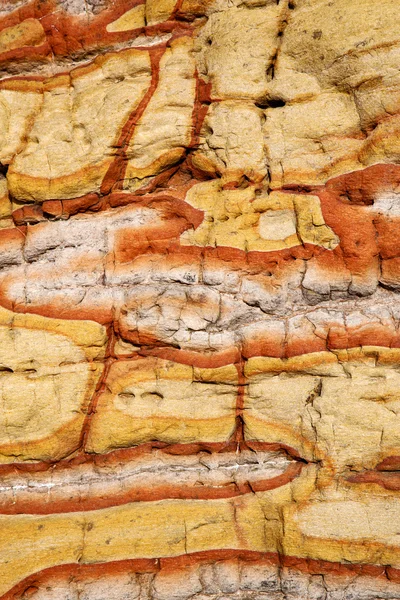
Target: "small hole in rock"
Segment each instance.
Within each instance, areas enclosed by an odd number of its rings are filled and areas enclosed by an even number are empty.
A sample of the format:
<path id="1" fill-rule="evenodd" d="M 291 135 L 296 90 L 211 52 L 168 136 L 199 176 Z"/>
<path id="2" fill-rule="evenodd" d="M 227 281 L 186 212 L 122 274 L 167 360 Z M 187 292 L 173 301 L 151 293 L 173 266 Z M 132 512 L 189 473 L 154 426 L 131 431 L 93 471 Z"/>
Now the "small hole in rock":
<path id="1" fill-rule="evenodd" d="M 118 397 L 124 400 L 131 400 L 135 398 L 135 394 L 133 393 L 122 393 L 118 394 Z"/>
<path id="2" fill-rule="evenodd" d="M 158 402 L 164 399 L 164 396 L 160 393 L 155 391 L 153 392 L 145 392 L 141 395 L 141 399 L 148 401 Z"/>

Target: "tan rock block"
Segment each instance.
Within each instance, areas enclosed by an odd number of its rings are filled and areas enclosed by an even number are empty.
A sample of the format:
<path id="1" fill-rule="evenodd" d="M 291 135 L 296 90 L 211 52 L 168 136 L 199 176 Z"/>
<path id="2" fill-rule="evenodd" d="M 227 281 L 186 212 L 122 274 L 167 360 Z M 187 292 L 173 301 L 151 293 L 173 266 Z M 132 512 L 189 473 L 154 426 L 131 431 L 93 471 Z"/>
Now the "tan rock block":
<path id="1" fill-rule="evenodd" d="M 260 238 L 275 241 L 290 238 L 292 235 L 297 237 L 296 220 L 295 214 L 293 210 L 270 210 L 260 215 L 259 226 Z"/>
<path id="2" fill-rule="evenodd" d="M 162 571 L 156 574 L 152 588 L 153 595 L 156 600 L 185 600 L 197 593 L 202 591 L 202 585 L 196 567 L 192 567 L 177 571 Z"/>
<path id="3" fill-rule="evenodd" d="M 370 165 L 380 163 L 397 162 L 400 156 L 400 146 L 399 142 L 400 126 L 400 115 L 395 115 L 378 124 L 368 137 L 360 151 L 360 161 L 365 165 Z"/>
<path id="4" fill-rule="evenodd" d="M 42 108 L 28 136 L 28 142 L 23 151 L 15 157 L 8 172 L 9 188 L 14 197 L 21 200 L 40 200 L 76 197 L 99 189 L 102 179 L 113 159 L 113 150 L 125 121 L 137 106 L 150 85 L 151 78 L 149 54 L 145 51 L 129 49 L 99 57 L 90 65 L 72 70 L 69 77 L 61 76 L 51 79 L 46 83 Z"/>
<path id="5" fill-rule="evenodd" d="M 189 366 L 157 359 L 149 358 L 131 362 L 116 363 L 111 367 L 107 382 L 107 391 L 100 397 L 91 426 L 87 444 L 87 451 L 99 453 L 108 451 L 114 448 L 125 447 L 156 440 L 172 443 L 211 442 L 226 442 L 234 429 L 237 388 L 237 371 L 233 365 L 216 369 L 193 369 Z"/>
<path id="6" fill-rule="evenodd" d="M 15 225 L 13 219 L 10 217 L 6 217 L 0 220 L 0 229 L 10 229 L 15 227 Z"/>
<path id="7" fill-rule="evenodd" d="M 159 81 L 157 87 L 136 127 L 127 151 L 128 162 L 126 173 L 126 186 L 135 188 L 135 182 L 130 180 L 139 179 L 156 174 L 175 163 L 184 155 L 186 147 L 190 144 L 193 126 L 192 119 L 196 89 L 195 70 L 195 62 L 193 54 L 193 41 L 187 37 L 181 37 L 171 43 L 170 47 L 166 50 L 160 62 Z"/>
<path id="8" fill-rule="evenodd" d="M 363 130 L 370 132 L 385 119 L 392 116 L 396 117 L 400 110 L 399 95 L 400 77 L 396 73 L 395 66 L 399 59 L 400 51 L 396 43 L 392 46 L 388 46 L 383 43 L 372 52 L 355 53 L 344 58 L 343 65 L 337 64 L 338 73 L 334 78 L 341 75 L 340 71 L 346 69 L 347 73 L 344 83 L 347 88 L 353 90 L 361 120 Z"/>
<path id="9" fill-rule="evenodd" d="M 16 80 L 11 83 L 4 81 L 0 87 L 0 160 L 3 164 L 8 164 L 16 153 L 21 151 L 28 133 L 32 125 L 34 118 L 40 110 L 43 100 L 41 92 L 42 87 L 42 83 L 32 82 L 31 86 L 29 82 Z"/>
<path id="10" fill-rule="evenodd" d="M 31 18 L 29 18 L 16 25 L 0 30 L 0 53 L 9 51 L 26 46 L 36 46 L 45 42 L 46 38 L 44 30 L 39 20 Z"/>
<path id="11" fill-rule="evenodd" d="M 223 176 L 225 181 L 239 180 L 244 175 L 251 181 L 261 181 L 267 174 L 265 161 L 262 128 L 262 111 L 252 104 L 229 101 L 224 101 L 212 104 L 206 116 L 201 136 L 200 149 L 193 157 L 193 163 L 201 169 L 204 158 L 210 165 L 207 170 L 211 168 Z"/>
<path id="12" fill-rule="evenodd" d="M 90 359 L 103 356 L 106 339 L 104 329 L 94 323 L 86 322 L 61 321 L 28 315 L 17 315 L 1 308 L 0 315 L 0 395 L 3 408 L 0 418 L 0 462 L 5 463 L 26 460 L 57 460 L 77 449 L 87 408 L 103 368 L 101 364 L 93 364 Z"/>
<path id="13" fill-rule="evenodd" d="M 145 4 L 142 4 L 135 6 L 124 13 L 117 19 L 106 26 L 106 30 L 110 33 L 128 31 L 133 29 L 140 28 L 145 26 Z"/>
<path id="14" fill-rule="evenodd" d="M 301 440 L 305 450 L 309 450 L 307 439 L 318 443 L 318 452 L 329 459 L 340 473 L 347 468 L 358 470 L 373 468 L 386 456 L 397 453 L 400 443 L 398 432 L 398 374 L 395 367 L 398 352 L 374 347 L 337 352 L 342 368 L 319 373 L 320 377 L 310 377 L 303 374 L 294 375 L 297 369 L 307 372 L 307 356 L 283 361 L 278 359 L 260 358 L 249 359 L 245 372 L 249 382 L 245 394 L 245 410 L 246 436 L 269 442 L 271 434 L 266 421 L 276 423 L 276 436 L 302 451 L 297 444 Z M 331 353 L 320 353 L 308 356 L 310 366 L 314 359 L 317 370 L 319 358 L 326 357 L 333 368 L 337 360 Z M 279 371 L 279 362 L 282 370 L 289 369 L 290 376 L 275 376 L 266 374 Z"/>
<path id="15" fill-rule="evenodd" d="M 356 501 L 332 490 L 325 492 L 324 501 L 316 501 L 297 506 L 293 505 L 284 507 L 285 533 L 283 541 L 285 552 L 290 555 L 294 553 L 298 556 L 339 562 L 384 564 L 390 564 L 395 567 L 400 566 L 400 558 L 398 534 L 399 504 L 398 498 L 390 498 L 358 497 Z"/>
<path id="16" fill-rule="evenodd" d="M 307 406 L 318 393 L 321 384 L 319 378 L 306 375 L 287 375 L 269 376 L 265 374 L 249 378 L 244 395 L 244 407 L 245 439 L 274 443 L 283 443 L 296 449 L 303 458 L 313 459 L 318 452 L 315 448 L 316 439 L 312 428 Z"/>
<path id="17" fill-rule="evenodd" d="M 399 34 L 396 24 L 399 14 L 399 4 L 394 0 L 385 0 L 378 5 L 374 0 L 366 0 L 359 4 L 350 4 L 345 0 L 323 0 L 316 2 L 312 0 L 302 0 L 291 13 L 290 19 L 283 37 L 280 57 L 275 76 L 280 79 L 280 68 L 289 66 L 297 73 L 304 73 L 316 77 L 322 86 L 327 88 L 335 84 L 342 88 L 351 87 L 355 88 L 362 82 L 375 80 L 371 65 L 375 63 L 382 74 L 385 57 L 399 41 Z"/>
<path id="18" fill-rule="evenodd" d="M 268 97 L 293 103 L 283 108 L 292 119 L 293 128 L 297 129 L 297 118 L 313 130 L 313 123 L 322 126 L 321 131 L 312 136 L 314 143 L 307 136 L 302 143 L 303 158 L 311 165 L 310 174 L 314 170 L 314 183 L 321 183 L 330 176 L 360 168 L 360 162 L 367 165 L 394 160 L 398 153 L 396 138 L 396 116 L 392 125 L 385 121 L 399 111 L 399 93 L 400 79 L 396 70 L 399 58 L 398 40 L 399 36 L 395 24 L 399 14 L 399 7 L 395 1 L 387 0 L 378 7 L 373 0 L 368 0 L 356 7 L 343 0 L 314 2 L 308 0 L 299 3 L 291 14 L 285 29 L 273 78 L 268 87 Z M 273 180 L 293 184 L 298 170 L 296 183 L 312 183 L 304 171 L 306 165 L 292 155 L 294 170 L 287 164 L 283 166 L 284 175 L 278 173 L 279 165 L 273 168 Z M 354 109 L 342 107 L 341 93 L 354 98 L 360 123 L 351 134 L 341 131 L 342 127 L 354 113 Z M 337 138 L 336 142 L 322 128 L 330 129 L 328 119 L 336 114 L 339 118 L 334 126 Z M 328 92 L 331 99 L 321 113 L 321 102 Z M 328 173 L 323 173 L 327 168 L 322 153 L 333 162 Z M 280 139 L 278 133 L 271 143 L 271 147 L 277 148 Z M 287 160 L 293 149 L 291 143 L 286 147 Z M 301 115 L 304 110 L 310 110 L 309 121 Z M 368 138 L 364 144 L 363 139 L 367 132 Z M 284 134 L 286 145 L 289 136 Z"/>
<path id="19" fill-rule="evenodd" d="M 228 382 L 235 382 L 237 379 L 237 368 L 233 365 L 227 365 L 222 367 L 212 368 L 203 368 L 193 367 L 193 376 L 195 381 L 202 382 L 209 382 L 225 384 Z"/>
<path id="20" fill-rule="evenodd" d="M 278 34 L 285 10 L 282 6 L 272 5 L 249 9 L 245 7 L 237 7 L 225 8 L 211 14 L 205 26 L 200 30 L 196 45 L 198 52 L 198 67 L 199 73 L 212 83 L 212 98 L 228 98 L 259 99 L 265 96 L 268 81 L 267 71 L 273 60 L 278 44 Z"/>
<path id="21" fill-rule="evenodd" d="M 364 142 L 360 133 L 360 120 L 354 100 L 345 93 L 324 93 L 312 100 L 290 104 L 277 108 L 270 108 L 265 111 L 266 121 L 264 126 L 267 155 L 271 171 L 271 184 L 274 189 L 289 184 L 311 185 L 324 183 L 328 179 L 343 172 L 361 168 L 358 158 L 358 153 L 362 149 Z"/>
<path id="22" fill-rule="evenodd" d="M 398 412 L 400 408 L 399 389 L 399 375 L 396 369 L 388 366 L 358 365 L 352 363 L 345 368 L 350 378 L 323 378 L 320 396 L 315 399 L 310 412 L 319 444 L 324 453 L 330 456 L 337 469 L 342 470 L 348 467 L 355 470 L 374 468 L 383 457 L 396 451 L 400 446 L 399 421 Z"/>
<path id="23" fill-rule="evenodd" d="M 193 206 L 205 212 L 204 220 L 197 229 L 184 232 L 181 236 L 181 242 L 185 245 L 214 246 L 224 246 L 236 248 L 243 250 L 278 250 L 300 244 L 297 236 L 291 234 L 288 238 L 276 240 L 266 239 L 261 235 L 263 231 L 259 226 L 261 214 L 269 212 L 269 205 L 268 198 L 256 199 L 255 188 L 250 186 L 242 190 L 222 190 L 219 180 L 197 184 L 187 194 L 186 201 Z M 273 208 L 274 201 L 270 204 Z"/>
<path id="24" fill-rule="evenodd" d="M 321 92 L 321 87 L 316 77 L 306 73 L 302 73 L 292 70 L 286 62 L 282 49 L 279 50 L 279 58 L 276 63 L 275 67 L 274 78 L 268 83 L 267 90 L 267 94 L 270 99 L 278 104 L 277 109 L 280 104 L 308 101 L 318 96 Z"/>
<path id="25" fill-rule="evenodd" d="M 235 508 L 238 512 L 237 520 L 240 538 L 246 541 L 246 545 L 254 551 L 265 552 L 275 552 L 279 545 L 281 537 L 281 523 L 278 517 L 279 512 L 279 508 L 283 498 L 291 495 L 290 484 L 278 488 L 269 492 L 244 495 L 237 499 L 235 503 Z M 286 488 L 283 494 L 282 493 L 283 488 Z"/>
<path id="26" fill-rule="evenodd" d="M 383 365 L 388 364 L 395 364 L 399 362 L 400 356 L 400 348 L 388 348 L 369 346 L 364 346 L 363 351 L 377 362 L 373 364 Z"/>
<path id="27" fill-rule="evenodd" d="M 171 16 L 176 5 L 176 0 L 146 0 L 146 21 L 147 25 L 154 25 L 158 23 L 162 22 L 166 20 Z"/>

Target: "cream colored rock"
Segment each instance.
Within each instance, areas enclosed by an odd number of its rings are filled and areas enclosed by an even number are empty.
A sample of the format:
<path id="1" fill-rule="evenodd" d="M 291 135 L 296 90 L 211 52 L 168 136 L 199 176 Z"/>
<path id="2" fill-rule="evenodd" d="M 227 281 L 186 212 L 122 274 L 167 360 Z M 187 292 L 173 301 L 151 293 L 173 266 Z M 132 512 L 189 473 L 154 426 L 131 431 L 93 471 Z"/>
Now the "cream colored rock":
<path id="1" fill-rule="evenodd" d="M 261 214 L 259 222 L 259 233 L 261 238 L 267 240 L 276 241 L 288 238 L 297 234 L 296 225 L 296 220 L 294 211 L 286 209 L 283 210 L 268 210 Z"/>
<path id="2" fill-rule="evenodd" d="M 349 467 L 355 470 L 374 468 L 381 458 L 388 455 L 400 446 L 399 423 L 400 400 L 399 387 L 400 376 L 395 368 L 349 365 L 346 370 L 351 377 L 345 379 L 339 378 L 323 379 L 320 397 L 316 398 L 312 406 L 312 417 L 318 442 L 323 451 L 331 457 L 338 469 L 342 470 Z"/>
<path id="3" fill-rule="evenodd" d="M 271 172 L 271 185 L 275 188 L 290 184 L 310 185 L 323 183 L 335 175 L 361 167 L 357 157 L 364 144 L 360 131 L 360 120 L 354 100 L 345 93 L 324 93 L 314 99 L 266 110 L 266 121 L 264 126 L 266 151 Z"/>
<path id="4" fill-rule="evenodd" d="M 263 441 L 275 441 L 280 437 L 299 451 L 308 453 L 313 446 L 308 443 L 317 444 L 317 453 L 330 461 L 340 475 L 347 470 L 360 471 L 374 468 L 385 457 L 395 454 L 400 445 L 398 430 L 398 413 L 400 409 L 398 387 L 399 375 L 388 350 L 375 348 L 337 353 L 340 363 L 327 353 L 320 353 L 320 358 L 324 366 L 330 366 L 330 370 L 318 369 L 318 355 L 310 356 L 317 376 L 303 375 L 308 371 L 307 356 L 290 359 L 289 364 L 279 359 L 253 358 L 248 361 L 246 372 L 249 383 L 245 393 L 245 410 L 246 437 Z M 374 356 L 381 356 L 376 366 Z M 273 375 L 281 370 L 288 374 Z"/>
<path id="5" fill-rule="evenodd" d="M 391 119 L 399 110 L 400 79 L 397 71 L 399 34 L 395 24 L 399 16 L 399 5 L 393 0 L 386 0 L 378 6 L 373 0 L 366 0 L 359 5 L 349 4 L 346 0 L 328 1 L 305 0 L 297 3 L 288 20 L 275 68 L 274 79 L 269 83 L 267 97 L 291 103 L 280 110 L 267 110 L 267 137 L 270 141 L 270 154 L 273 184 L 277 186 L 289 183 L 323 183 L 330 176 L 361 168 L 366 165 L 399 160 L 397 144 L 397 118 Z M 284 138 L 285 150 L 278 150 Z M 283 161 L 282 168 L 279 164 L 279 154 Z M 299 133 L 302 126 L 306 135 Z M 297 151 L 295 140 L 299 136 Z M 373 131 L 378 124 L 379 131 Z M 316 124 L 320 131 L 313 129 Z M 363 143 L 366 134 L 368 139 Z"/>
<path id="6" fill-rule="evenodd" d="M 194 165 L 206 171 L 221 174 L 225 181 L 237 180 L 244 175 L 252 181 L 261 181 L 267 173 L 262 130 L 262 111 L 252 104 L 239 102 L 225 101 L 212 104 L 205 119 L 199 151 L 193 157 Z"/>
<path id="7" fill-rule="evenodd" d="M 153 440 L 171 443 L 212 442 L 226 442 L 234 430 L 235 420 L 237 370 L 232 365 L 213 370 L 197 369 L 188 366 L 166 361 L 149 358 L 137 361 L 118 363 L 111 368 L 107 381 L 108 391 L 101 396 L 91 426 L 87 447 L 90 452 L 103 453 L 115 448 L 135 445 Z"/>
<path id="8" fill-rule="evenodd" d="M 299 523 L 301 532 L 307 536 L 317 538 L 326 538 L 334 540 L 343 539 L 347 541 L 360 542 L 368 541 L 393 546 L 398 546 L 400 542 L 397 531 L 400 524 L 399 513 L 399 499 L 373 499 L 365 501 L 343 500 L 312 504 L 309 508 L 300 512 Z M 384 514 L 386 519 L 381 519 Z M 321 523 L 325 524 L 321 528 Z"/>
<path id="9" fill-rule="evenodd" d="M 337 562 L 389 564 L 398 567 L 400 563 L 399 540 L 398 532 L 400 503 L 397 497 L 378 498 L 374 494 L 364 495 L 344 494 L 343 490 L 338 491 L 333 487 L 324 491 L 323 498 L 297 507 L 295 505 L 284 507 L 285 533 L 284 544 L 285 552 L 292 555 L 294 548 L 298 549 L 298 556 L 309 557 Z"/>
<path id="10" fill-rule="evenodd" d="M 162 22 L 168 19 L 172 14 L 178 0 L 146 0 L 146 21 L 147 25 L 154 25 L 158 23 Z"/>
<path id="11" fill-rule="evenodd" d="M 292 12 L 284 34 L 276 72 L 276 79 L 280 80 L 280 68 L 290 68 L 296 73 L 307 74 L 316 78 L 325 89 L 335 84 L 344 89 L 349 84 L 355 88 L 360 84 L 374 78 L 372 66 L 378 67 L 380 74 L 385 70 L 387 58 L 392 52 L 399 40 L 399 34 L 396 22 L 399 17 L 399 6 L 396 0 L 384 0 L 379 5 L 373 0 L 364 0 L 359 4 L 350 4 L 345 0 L 317 0 L 300 0 Z"/>
<path id="12" fill-rule="evenodd" d="M 158 85 L 136 127 L 127 151 L 128 160 L 125 186 L 135 188 L 135 179 L 139 179 L 153 175 L 174 164 L 183 156 L 190 143 L 193 129 L 192 120 L 196 88 L 196 84 L 194 76 L 195 68 L 195 62 L 192 50 L 192 40 L 185 36 L 172 42 L 171 47 L 166 50 L 160 62 L 160 73 Z"/>
<path id="13" fill-rule="evenodd" d="M 21 151 L 25 143 L 26 137 L 32 125 L 34 118 L 40 110 L 43 102 L 42 89 L 42 84 L 38 82 L 32 82 L 21 80 L 5 81 L 0 84 L 0 162 L 8 165 L 16 153 Z"/>
<path id="14" fill-rule="evenodd" d="M 150 84 L 151 79 L 149 54 L 145 51 L 129 49 L 99 57 L 91 64 L 71 71 L 69 76 L 60 75 L 45 82 L 43 106 L 28 136 L 28 142 L 23 151 L 14 158 L 8 173 L 9 188 L 15 198 L 26 201 L 76 197 L 99 189 L 103 178 L 113 160 L 114 146 L 126 120 L 139 103 Z"/>
<path id="15" fill-rule="evenodd" d="M 278 46 L 278 33 L 286 13 L 286 2 L 279 5 L 274 4 L 250 9 L 244 6 L 227 8 L 225 4 L 221 11 L 211 13 L 205 26 L 200 30 L 196 45 L 198 53 L 198 68 L 200 75 L 212 84 L 212 97 L 216 99 L 225 98 L 261 99 L 266 95 L 268 80 L 268 70 L 271 65 Z"/>
<path id="16" fill-rule="evenodd" d="M 321 383 L 319 378 L 306 375 L 290 375 L 268 376 L 264 374 L 251 377 L 244 398 L 244 412 L 245 434 L 246 439 L 274 443 L 283 443 L 296 449 L 302 457 L 312 460 L 319 453 L 314 446 L 317 440 L 311 426 L 311 420 L 307 406 L 318 393 Z"/>

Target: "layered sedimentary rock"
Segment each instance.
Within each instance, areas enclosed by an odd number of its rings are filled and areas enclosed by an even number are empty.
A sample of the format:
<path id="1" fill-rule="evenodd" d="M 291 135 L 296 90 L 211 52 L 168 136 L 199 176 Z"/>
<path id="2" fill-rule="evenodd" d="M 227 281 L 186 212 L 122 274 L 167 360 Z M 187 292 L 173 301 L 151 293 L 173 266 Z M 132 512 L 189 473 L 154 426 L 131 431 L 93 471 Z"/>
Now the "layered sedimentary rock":
<path id="1" fill-rule="evenodd" d="M 11 0 L 0 5 L 0 595 L 2 599 L 111 598 L 115 600 L 371 600 L 400 598 L 400 309 L 400 158 L 398 140 L 400 100 L 398 2 L 327 0 Z"/>

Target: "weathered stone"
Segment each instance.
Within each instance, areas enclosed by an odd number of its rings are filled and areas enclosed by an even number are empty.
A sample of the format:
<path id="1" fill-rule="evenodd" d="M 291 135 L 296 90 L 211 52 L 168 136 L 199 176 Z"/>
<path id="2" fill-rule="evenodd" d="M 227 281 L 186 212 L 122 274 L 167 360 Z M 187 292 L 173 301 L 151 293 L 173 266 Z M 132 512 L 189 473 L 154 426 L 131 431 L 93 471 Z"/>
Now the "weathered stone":
<path id="1" fill-rule="evenodd" d="M 395 0 L 165 0 L 6 0 L 0 8 L 0 600 L 400 600 L 400 441 L 399 432 L 400 290 L 399 3 Z"/>

